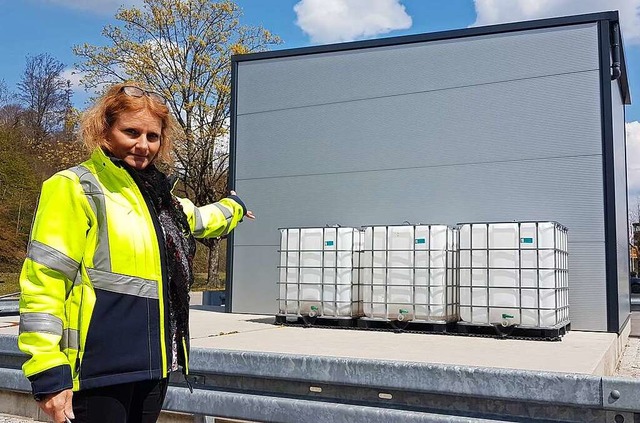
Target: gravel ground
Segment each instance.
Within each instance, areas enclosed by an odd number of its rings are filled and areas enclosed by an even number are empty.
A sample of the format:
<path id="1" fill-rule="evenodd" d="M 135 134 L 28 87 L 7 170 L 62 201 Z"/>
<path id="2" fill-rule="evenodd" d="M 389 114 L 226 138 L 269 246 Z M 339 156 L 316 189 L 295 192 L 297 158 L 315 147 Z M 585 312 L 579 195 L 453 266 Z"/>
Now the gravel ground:
<path id="1" fill-rule="evenodd" d="M 627 377 L 640 378 L 640 337 L 629 337 L 628 341 L 621 360 L 616 371 L 616 376 Z"/>
<path id="2" fill-rule="evenodd" d="M 0 414 L 0 423 L 33 423 L 34 421 L 35 420 L 25 418 L 12 416 L 3 414 Z"/>

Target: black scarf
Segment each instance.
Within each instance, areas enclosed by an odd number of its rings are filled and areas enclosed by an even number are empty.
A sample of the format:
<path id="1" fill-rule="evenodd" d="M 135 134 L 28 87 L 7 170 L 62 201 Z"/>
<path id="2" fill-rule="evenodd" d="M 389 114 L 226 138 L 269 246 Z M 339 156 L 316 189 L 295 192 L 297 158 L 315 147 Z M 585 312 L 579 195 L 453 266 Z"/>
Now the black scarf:
<path id="1" fill-rule="evenodd" d="M 188 326 L 189 310 L 189 292 L 194 280 L 192 263 L 195 254 L 196 244 L 188 223 L 187 218 L 179 202 L 171 193 L 171 184 L 170 179 L 153 165 L 149 165 L 143 170 L 137 170 L 125 165 L 144 195 L 152 204 L 162 229 L 166 253 L 169 284 L 169 320 L 172 339 L 177 339 L 179 362 L 185 360 L 181 353 L 180 343 L 183 336 L 188 345 L 189 341 L 189 330 Z"/>

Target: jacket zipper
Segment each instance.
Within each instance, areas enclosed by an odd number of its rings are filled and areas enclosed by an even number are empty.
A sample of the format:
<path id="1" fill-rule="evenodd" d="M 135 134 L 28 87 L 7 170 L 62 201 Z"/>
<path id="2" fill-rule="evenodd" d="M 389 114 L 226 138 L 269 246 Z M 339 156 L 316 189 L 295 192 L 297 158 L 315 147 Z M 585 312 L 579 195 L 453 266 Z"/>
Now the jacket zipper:
<path id="1" fill-rule="evenodd" d="M 79 274 L 75 277 L 80 279 L 79 286 L 80 284 L 80 299 L 78 308 L 79 312 L 78 321 L 78 347 L 77 354 L 75 362 L 75 369 L 76 375 L 79 382 L 81 380 L 80 375 L 81 366 L 81 362 L 80 355 L 83 350 L 82 345 L 82 329 L 83 311 L 82 306 L 84 294 L 84 285 L 82 281 L 82 266 L 85 261 L 82 261 L 78 269 Z"/>
<path id="2" fill-rule="evenodd" d="M 152 220 L 156 236 L 156 239 L 160 253 L 161 277 L 161 288 L 164 292 L 162 304 L 163 310 L 162 317 L 164 329 L 161 334 L 161 351 L 163 350 L 162 345 L 164 345 L 165 353 L 165 357 L 168 366 L 169 360 L 170 360 L 166 337 L 167 326 L 168 304 L 168 285 L 166 290 L 165 287 L 165 282 L 168 282 L 166 250 L 163 238 L 161 225 L 160 225 L 158 216 L 152 203 L 138 183 L 134 174 L 125 169 L 123 170 L 130 176 L 134 184 L 138 189 L 146 205 Z M 164 374 L 165 368 L 161 368 L 163 376 Z"/>
<path id="3" fill-rule="evenodd" d="M 181 337 L 184 357 L 184 363 L 182 371 L 185 381 L 190 391 L 190 393 L 193 393 L 193 387 L 191 383 L 188 378 L 189 371 L 188 362 L 189 362 L 188 351 L 186 343 L 186 339 L 184 335 Z"/>
<path id="4" fill-rule="evenodd" d="M 83 292 L 84 288 L 82 282 L 80 284 L 80 300 L 79 307 L 78 330 L 78 349 L 76 358 L 75 363 L 75 373 L 80 381 L 80 376 L 81 364 L 80 355 L 82 350 L 81 345 L 82 347 L 82 338 L 81 334 L 82 328 L 82 312 Z M 81 269 L 78 270 L 81 272 Z"/>

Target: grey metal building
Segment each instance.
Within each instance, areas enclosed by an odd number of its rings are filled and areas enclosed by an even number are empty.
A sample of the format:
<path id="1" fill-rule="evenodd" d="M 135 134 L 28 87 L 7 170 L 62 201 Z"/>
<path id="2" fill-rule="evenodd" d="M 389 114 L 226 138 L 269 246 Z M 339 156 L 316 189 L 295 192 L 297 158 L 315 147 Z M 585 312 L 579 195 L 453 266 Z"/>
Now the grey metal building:
<path id="1" fill-rule="evenodd" d="M 573 329 L 618 332 L 627 322 L 630 314 L 626 166 L 624 104 L 631 104 L 623 48 L 620 41 L 617 11 L 443 32 L 243 55 L 233 57 L 230 182 L 259 218 L 239 226 L 228 245 L 227 310 L 239 313 L 277 313 L 279 227 L 340 225 L 357 227 L 370 224 L 443 223 L 526 220 L 557 221 L 569 228 L 570 317 Z"/>

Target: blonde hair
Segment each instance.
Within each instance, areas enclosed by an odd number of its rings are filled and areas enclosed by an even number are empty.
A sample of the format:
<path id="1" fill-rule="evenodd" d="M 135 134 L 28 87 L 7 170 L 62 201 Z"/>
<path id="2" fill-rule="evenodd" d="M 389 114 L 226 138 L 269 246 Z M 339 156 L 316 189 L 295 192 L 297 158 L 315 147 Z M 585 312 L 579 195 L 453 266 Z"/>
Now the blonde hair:
<path id="1" fill-rule="evenodd" d="M 182 133 L 181 128 L 167 106 L 147 95 L 136 97 L 128 95 L 121 90 L 126 86 L 133 86 L 145 89 L 143 85 L 133 82 L 113 84 L 95 104 L 83 113 L 80 123 L 80 129 L 81 139 L 90 152 L 97 148 L 107 148 L 107 134 L 113 124 L 122 113 L 146 110 L 161 120 L 162 125 L 159 150 L 154 160 L 169 166 L 173 163 L 172 153 L 174 140 Z"/>

